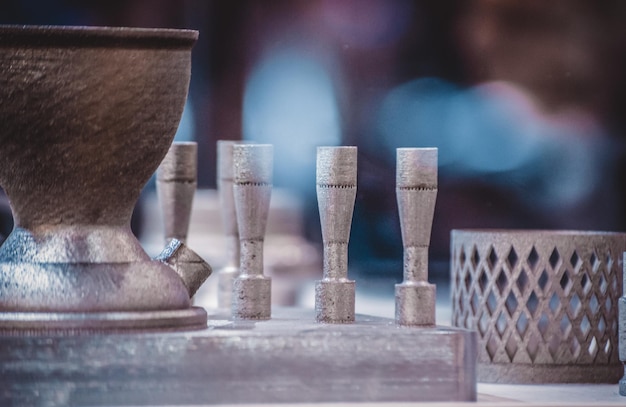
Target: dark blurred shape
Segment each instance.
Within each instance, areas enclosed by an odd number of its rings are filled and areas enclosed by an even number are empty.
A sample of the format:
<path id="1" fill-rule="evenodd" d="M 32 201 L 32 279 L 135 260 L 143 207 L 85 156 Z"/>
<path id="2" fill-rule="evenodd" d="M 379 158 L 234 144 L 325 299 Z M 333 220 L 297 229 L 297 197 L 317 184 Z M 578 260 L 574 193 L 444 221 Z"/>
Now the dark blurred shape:
<path id="1" fill-rule="evenodd" d="M 440 190 L 433 230 L 431 258 L 445 260 L 449 255 L 449 231 L 454 228 L 524 228 L 622 230 L 625 226 L 623 208 L 625 190 L 623 176 L 625 122 L 624 101 L 625 32 L 623 23 L 626 9 L 623 2 L 492 0 L 474 0 L 452 9 L 447 27 L 458 39 L 447 52 L 462 56 L 463 81 L 446 74 L 444 70 L 427 75 L 414 70 L 417 80 L 400 85 L 382 99 L 376 135 L 359 143 L 365 147 L 360 192 L 363 204 L 357 206 L 353 242 L 360 245 L 360 252 L 351 251 L 366 273 L 379 274 L 381 268 L 399 268 L 383 260 L 399 257 L 399 236 L 393 189 L 393 149 L 403 146 L 436 146 L 441 149 Z M 417 58 L 421 49 L 415 48 Z"/>
<path id="2" fill-rule="evenodd" d="M 474 0 L 460 27 L 461 44 L 468 61 L 468 70 L 476 81 L 490 80 L 495 78 L 513 82 L 529 90 L 537 99 L 542 108 L 551 111 L 572 105 L 591 110 L 605 118 L 613 108 L 620 91 L 614 85 L 619 85 L 623 93 L 624 44 L 626 32 L 623 22 L 626 15 L 626 4 L 618 0 L 597 1 L 587 0 L 557 0 L 548 2 L 515 0 L 500 1 L 488 0 Z"/>

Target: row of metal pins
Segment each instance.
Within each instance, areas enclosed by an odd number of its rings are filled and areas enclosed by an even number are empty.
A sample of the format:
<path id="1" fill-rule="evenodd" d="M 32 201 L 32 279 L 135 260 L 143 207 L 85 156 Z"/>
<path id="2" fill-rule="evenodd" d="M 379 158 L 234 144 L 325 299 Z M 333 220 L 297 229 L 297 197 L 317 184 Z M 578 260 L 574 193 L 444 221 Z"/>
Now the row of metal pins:
<path id="1" fill-rule="evenodd" d="M 218 305 L 221 309 L 230 307 L 233 317 L 239 319 L 269 319 L 271 314 L 271 278 L 263 274 L 263 247 L 272 187 L 273 163 L 273 149 L 272 145 L 248 144 L 238 144 L 232 141 L 219 141 L 218 146 L 218 186 L 224 230 L 227 237 L 227 265 L 218 272 Z M 193 142 L 174 142 L 157 171 L 157 189 L 163 220 L 166 241 L 185 242 L 188 234 L 193 198 L 197 182 L 197 144 Z"/>
<path id="2" fill-rule="evenodd" d="M 436 148 L 402 148 L 397 150 L 396 183 L 396 193 L 401 227 L 404 252 L 403 267 L 403 282 L 395 286 L 395 319 L 400 326 L 431 326 L 435 324 L 435 309 L 436 287 L 428 282 L 428 252 L 437 192 L 437 182 L 438 152 Z M 324 247 L 324 258 L 323 279 L 316 283 L 315 309 L 317 322 L 336 323 L 349 323 L 355 320 L 355 282 L 348 279 L 348 245 L 356 193 L 357 175 L 357 147 L 319 147 L 317 155 L 317 193 Z"/>
<path id="3" fill-rule="evenodd" d="M 273 150 L 272 145 L 240 144 L 233 141 L 218 141 L 218 188 L 222 211 L 223 226 L 227 241 L 228 262 L 218 273 L 218 307 L 231 309 L 233 317 L 241 319 L 269 319 L 271 315 L 271 279 L 263 273 L 263 246 L 272 187 Z M 422 326 L 435 325 L 435 286 L 428 283 L 428 251 L 437 190 L 437 148 L 402 148 L 397 150 L 396 192 L 404 247 L 403 282 L 395 287 L 396 307 L 395 316 L 398 324 Z M 329 323 L 352 323 L 355 318 L 355 282 L 348 279 L 348 245 L 356 193 L 357 171 L 357 147 L 319 147 L 317 153 L 316 186 L 324 249 L 323 279 L 316 282 L 315 308 L 317 321 Z M 157 185 L 165 219 L 166 236 L 185 241 L 187 233 L 195 181 L 197 148 L 194 143 L 175 143 L 160 168 L 157 177 Z"/>

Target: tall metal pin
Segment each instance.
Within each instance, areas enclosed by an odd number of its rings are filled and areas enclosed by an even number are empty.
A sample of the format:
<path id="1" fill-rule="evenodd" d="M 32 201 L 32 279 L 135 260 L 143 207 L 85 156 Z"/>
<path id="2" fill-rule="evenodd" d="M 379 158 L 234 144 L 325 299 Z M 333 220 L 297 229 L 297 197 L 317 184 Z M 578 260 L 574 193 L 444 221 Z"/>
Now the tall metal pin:
<path id="1" fill-rule="evenodd" d="M 240 243 L 240 274 L 234 281 L 233 286 L 232 309 L 233 317 L 237 319 L 269 319 L 271 315 L 271 279 L 263 274 L 263 247 L 272 189 L 273 161 L 273 146 L 257 144 L 238 144 L 233 146 L 234 196 Z"/>
<path id="2" fill-rule="evenodd" d="M 396 185 L 396 193 L 400 219 L 404 251 L 403 270 L 404 279 L 402 283 L 395 286 L 395 318 L 398 325 L 426 326 L 435 324 L 435 306 L 436 286 L 428 283 L 428 253 L 437 192 L 437 160 L 438 150 L 434 148 L 399 148 L 397 152 Z"/>
<path id="3" fill-rule="evenodd" d="M 618 322 L 619 326 L 618 331 L 619 361 L 620 359 L 624 365 L 624 377 L 621 378 L 619 382 L 619 394 L 626 397 L 626 252 L 622 254 L 623 266 L 622 270 L 624 278 L 622 280 L 622 296 L 617 301 Z"/>
<path id="4" fill-rule="evenodd" d="M 219 308 L 230 308 L 232 303 L 233 282 L 239 276 L 240 256 L 240 246 L 234 197 L 233 184 L 234 180 L 233 157 L 233 147 L 236 143 L 235 141 L 219 140 L 217 143 L 217 187 L 219 196 L 222 222 L 224 235 L 226 242 L 226 248 L 227 260 L 225 265 L 218 271 L 218 292 L 217 299 Z"/>
<path id="5" fill-rule="evenodd" d="M 187 238 L 194 195 L 196 190 L 197 182 L 197 142 L 174 142 L 157 170 L 157 179 L 156 186 L 162 214 L 166 241 L 174 238 L 185 243 Z"/>
<path id="6" fill-rule="evenodd" d="M 316 282 L 315 296 L 316 321 L 330 323 L 352 323 L 355 318 L 355 282 L 347 279 L 348 265 L 348 245 L 356 193 L 357 169 L 357 147 L 317 147 L 317 181 L 316 185 L 323 240 L 324 254 L 323 279 Z"/>

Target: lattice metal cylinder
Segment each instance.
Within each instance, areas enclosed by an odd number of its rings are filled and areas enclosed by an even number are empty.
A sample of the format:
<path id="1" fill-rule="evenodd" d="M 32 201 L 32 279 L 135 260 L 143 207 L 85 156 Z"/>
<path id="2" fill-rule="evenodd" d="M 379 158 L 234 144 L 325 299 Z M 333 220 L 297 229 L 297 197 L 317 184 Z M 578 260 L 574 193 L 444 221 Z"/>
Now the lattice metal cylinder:
<path id="1" fill-rule="evenodd" d="M 486 382 L 521 383 L 594 382 L 616 383 L 624 373 L 618 355 L 618 301 L 622 284 L 622 254 L 626 249 L 626 234 L 602 232 L 555 231 L 501 231 L 453 230 L 452 234 L 451 257 L 453 325 L 477 330 L 479 334 L 478 366 L 478 380 Z"/>

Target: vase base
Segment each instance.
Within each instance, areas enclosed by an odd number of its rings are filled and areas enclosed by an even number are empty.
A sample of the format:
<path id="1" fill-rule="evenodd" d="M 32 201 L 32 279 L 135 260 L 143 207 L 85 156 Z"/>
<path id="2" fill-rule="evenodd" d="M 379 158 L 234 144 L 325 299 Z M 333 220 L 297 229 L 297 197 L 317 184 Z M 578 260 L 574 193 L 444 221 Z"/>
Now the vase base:
<path id="1" fill-rule="evenodd" d="M 192 307 L 187 309 L 174 310 L 115 312 L 0 312 L 0 335 L 13 334 L 19 336 L 26 336 L 30 333 L 40 334 L 44 333 L 67 335 L 86 333 L 109 332 L 183 330 L 205 329 L 207 325 L 207 313 L 202 307 Z"/>
<path id="2" fill-rule="evenodd" d="M 181 279 L 171 267 L 159 261 L 149 260 L 124 263 L 52 263 L 0 262 L 0 311 L 24 313 L 87 313 L 145 312 L 186 309 L 191 306 L 188 292 Z"/>

